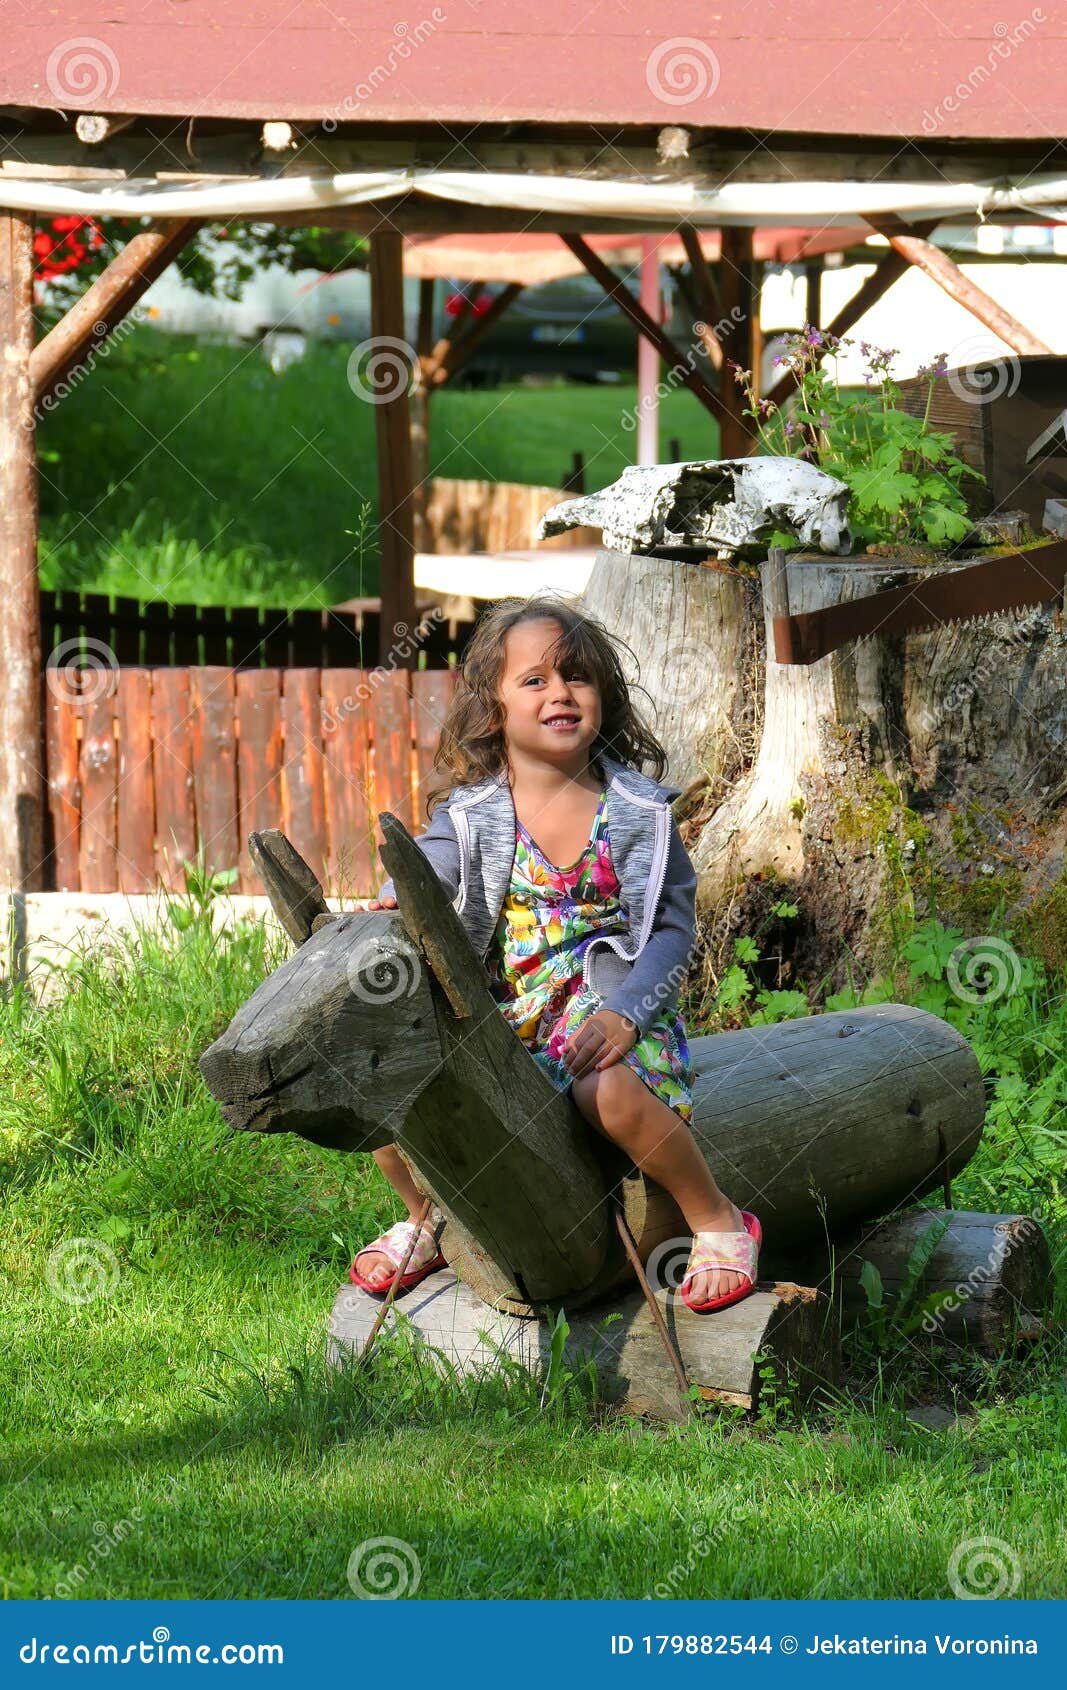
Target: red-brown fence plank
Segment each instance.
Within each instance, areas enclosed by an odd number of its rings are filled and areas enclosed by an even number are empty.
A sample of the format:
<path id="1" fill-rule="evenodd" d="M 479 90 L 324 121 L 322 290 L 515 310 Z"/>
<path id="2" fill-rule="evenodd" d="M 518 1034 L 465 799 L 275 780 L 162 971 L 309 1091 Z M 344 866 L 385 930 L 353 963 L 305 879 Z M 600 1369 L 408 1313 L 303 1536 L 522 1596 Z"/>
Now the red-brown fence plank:
<path id="1" fill-rule="evenodd" d="M 81 798 L 81 821 L 79 833 L 79 865 L 80 889 L 85 892 L 109 892 L 117 889 L 116 857 L 117 759 L 114 724 L 115 671 L 108 668 L 84 670 L 82 677 L 81 709 L 84 728 L 79 763 Z"/>
<path id="2" fill-rule="evenodd" d="M 155 839 L 155 781 L 153 767 L 152 702 L 152 671 L 145 667 L 123 666 L 117 670 L 116 712 L 118 764 L 117 815 L 118 854 L 117 859 L 118 889 L 131 894 L 149 891 L 156 886 Z"/>
<path id="3" fill-rule="evenodd" d="M 323 777 L 323 757 L 319 682 L 320 670 L 315 667 L 287 669 L 283 676 L 282 720 L 283 726 L 283 770 L 281 820 L 277 823 L 321 882 L 327 875 L 328 850 Z"/>
<path id="4" fill-rule="evenodd" d="M 410 680 L 408 671 L 379 668 L 368 672 L 367 683 L 372 689 L 370 703 L 374 805 L 376 816 L 386 809 L 397 816 L 409 830 L 418 831 L 414 824 L 413 783 L 414 772 Z"/>
<path id="5" fill-rule="evenodd" d="M 426 798 L 429 789 L 439 783 L 444 784 L 446 778 L 434 770 L 434 758 L 439 743 L 441 729 L 454 693 L 457 673 L 454 669 L 428 670 L 412 672 L 412 684 L 417 790 L 415 809 L 418 832 L 426 826 Z"/>
<path id="6" fill-rule="evenodd" d="M 185 888 L 184 861 L 196 859 L 196 847 L 190 714 L 189 670 L 181 668 L 164 667 L 153 669 L 152 700 L 153 762 L 156 809 L 156 872 L 160 885 L 177 892 Z"/>
<path id="7" fill-rule="evenodd" d="M 333 896 L 368 896 L 385 875 L 372 875 L 372 861 L 377 865 L 369 787 L 369 749 L 367 695 L 364 670 L 353 668 L 333 668 L 321 670 L 320 693 L 325 799 L 328 838 L 327 891 Z"/>
<path id="8" fill-rule="evenodd" d="M 228 666 L 209 664 L 189 669 L 195 809 L 198 843 L 203 849 L 208 874 L 238 868 L 240 855 L 234 673 Z M 238 890 L 236 881 L 230 890 Z"/>
<path id="9" fill-rule="evenodd" d="M 81 803 L 79 768 L 79 672 L 72 664 L 46 667 L 44 679 L 44 706 L 49 807 L 53 845 L 51 883 L 58 891 L 80 891 L 79 839 Z"/>
<path id="10" fill-rule="evenodd" d="M 264 889 L 248 855 L 247 840 L 250 832 L 278 826 L 280 812 L 281 720 L 281 675 L 278 669 L 255 668 L 238 671 L 236 675 L 236 713 L 238 740 L 238 787 L 240 846 L 240 891 L 263 894 Z"/>

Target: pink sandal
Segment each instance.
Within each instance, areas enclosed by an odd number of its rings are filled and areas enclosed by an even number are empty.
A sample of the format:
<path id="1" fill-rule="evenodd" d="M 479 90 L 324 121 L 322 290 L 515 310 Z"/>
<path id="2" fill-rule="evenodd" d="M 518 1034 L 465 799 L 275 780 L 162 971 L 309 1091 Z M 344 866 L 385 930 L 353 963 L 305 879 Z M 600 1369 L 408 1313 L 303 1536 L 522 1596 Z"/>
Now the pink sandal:
<path id="1" fill-rule="evenodd" d="M 385 1255 L 398 1271 L 402 1264 L 415 1229 L 415 1224 L 409 1220 L 396 1223 L 377 1239 L 360 1250 L 350 1269 L 350 1282 L 373 1294 L 387 1294 L 396 1279 L 396 1274 L 378 1283 L 372 1282 L 357 1272 L 356 1263 L 361 1255 L 373 1251 Z M 408 1269 L 397 1285 L 397 1295 L 411 1289 L 429 1274 L 446 1266 L 445 1258 L 439 1252 L 436 1238 L 431 1227 L 424 1224 L 411 1256 Z"/>
<path id="2" fill-rule="evenodd" d="M 741 1232 L 699 1232 L 694 1235 L 690 1259 L 680 1289 L 682 1299 L 693 1312 L 706 1313 L 732 1305 L 750 1295 L 755 1288 L 758 1255 L 762 1240 L 761 1224 L 755 1214 L 741 1210 L 745 1230 Z M 697 1273 L 710 1269 L 733 1271 L 743 1273 L 750 1282 L 718 1298 L 701 1303 L 691 1301 L 686 1288 Z"/>

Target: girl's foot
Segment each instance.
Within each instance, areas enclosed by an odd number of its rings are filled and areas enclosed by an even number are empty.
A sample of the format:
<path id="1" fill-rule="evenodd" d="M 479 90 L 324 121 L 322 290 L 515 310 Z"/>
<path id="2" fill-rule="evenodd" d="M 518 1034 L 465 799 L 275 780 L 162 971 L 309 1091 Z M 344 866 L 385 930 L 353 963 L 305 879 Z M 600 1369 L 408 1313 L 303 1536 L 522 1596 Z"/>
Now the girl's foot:
<path id="1" fill-rule="evenodd" d="M 404 1261 L 415 1227 L 410 1219 L 395 1224 L 358 1254 L 350 1267 L 350 1280 L 364 1289 L 383 1293 L 388 1291 Z M 434 1229 L 424 1222 L 397 1291 L 409 1290 L 428 1274 L 447 1264 L 439 1252 Z"/>
<path id="2" fill-rule="evenodd" d="M 746 1276 L 740 1272 L 723 1269 L 709 1269 L 696 1272 L 686 1286 L 686 1296 L 691 1303 L 698 1305 L 727 1295 L 747 1284 Z M 724 1198 L 720 1208 L 700 1217 L 700 1225 L 693 1232 L 745 1232 L 745 1225 L 742 1213 L 736 1205 Z"/>

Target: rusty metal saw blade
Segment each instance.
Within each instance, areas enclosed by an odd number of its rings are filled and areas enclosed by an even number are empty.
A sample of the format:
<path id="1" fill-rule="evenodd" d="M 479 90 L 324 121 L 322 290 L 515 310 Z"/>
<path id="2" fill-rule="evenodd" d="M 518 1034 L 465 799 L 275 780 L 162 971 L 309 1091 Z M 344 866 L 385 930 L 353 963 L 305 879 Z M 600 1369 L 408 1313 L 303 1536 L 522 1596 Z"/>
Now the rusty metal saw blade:
<path id="1" fill-rule="evenodd" d="M 1067 574 L 1067 539 L 1046 545 L 1002 554 L 963 568 L 945 570 L 879 593 L 805 613 L 773 618 L 775 657 L 779 663 L 808 665 L 835 650 L 848 641 L 878 635 L 927 629 L 976 620 L 989 615 L 1043 605 L 1063 594 Z"/>

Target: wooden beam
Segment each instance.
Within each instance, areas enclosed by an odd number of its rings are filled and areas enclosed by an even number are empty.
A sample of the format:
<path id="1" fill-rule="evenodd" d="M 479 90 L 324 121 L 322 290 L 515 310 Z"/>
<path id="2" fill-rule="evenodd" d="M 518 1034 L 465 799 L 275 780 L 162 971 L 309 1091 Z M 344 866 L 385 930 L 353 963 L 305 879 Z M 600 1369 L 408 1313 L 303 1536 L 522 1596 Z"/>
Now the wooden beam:
<path id="1" fill-rule="evenodd" d="M 949 295 L 1020 355 L 1050 354 L 1053 349 L 1029 330 L 965 274 L 949 255 L 908 229 L 898 218 L 867 213 L 865 220 L 888 239 L 893 250 L 926 274 Z"/>
<path id="2" fill-rule="evenodd" d="M 429 379 L 432 356 L 433 312 L 436 282 L 433 277 L 421 279 L 419 287 L 419 312 L 416 342 L 416 368 L 411 397 L 411 440 L 413 519 L 414 542 L 416 553 L 429 550 L 428 510 L 429 496 L 429 403 L 431 389 Z"/>
<path id="3" fill-rule="evenodd" d="M 690 270 L 697 297 L 706 322 L 710 325 L 721 315 L 721 304 L 715 282 L 700 244 L 697 230 L 692 225 L 682 224 L 678 231 L 690 266 Z"/>
<path id="4" fill-rule="evenodd" d="M 891 248 L 882 258 L 872 273 L 823 330 L 824 335 L 841 338 L 846 334 L 910 267 L 908 259 Z M 786 370 L 779 378 L 766 396 L 769 402 L 780 405 L 796 387 L 796 378 L 792 370 Z M 915 227 L 913 232 L 923 237 L 934 230 L 935 223 L 925 223 Z"/>
<path id="5" fill-rule="evenodd" d="M 450 342 L 443 358 L 438 361 L 431 379 L 434 386 L 440 386 L 447 382 L 455 372 L 466 364 L 478 346 L 510 305 L 524 289 L 522 283 L 508 283 L 496 294 L 491 304 L 461 340 Z"/>
<path id="6" fill-rule="evenodd" d="M 700 374 L 682 361 L 676 346 L 660 325 L 654 321 L 625 286 L 580 235 L 563 233 L 559 237 L 625 314 L 656 348 L 669 367 L 666 379 L 676 371 L 680 380 L 721 423 L 726 412 L 722 400 L 708 385 Z"/>
<path id="7" fill-rule="evenodd" d="M 34 216 L 0 209 L 0 672 L 4 679 L 0 692 L 0 890 L 20 892 L 42 890 L 46 791 L 42 751 L 42 658 L 37 558 L 38 514 L 34 399 L 30 371 L 33 336 Z"/>
<path id="8" fill-rule="evenodd" d="M 37 406 L 48 405 L 67 378 L 98 350 L 139 299 L 200 228 L 202 219 L 157 222 L 133 236 L 94 282 L 32 350 L 30 372 Z"/>
<path id="9" fill-rule="evenodd" d="M 381 604 L 379 664 L 412 668 L 417 656 L 414 641 L 398 635 L 398 629 L 414 630 L 416 619 L 414 576 L 414 551 L 411 436 L 407 381 L 399 371 L 386 392 L 374 395 L 378 470 L 380 576 L 379 591 Z M 393 229 L 385 229 L 372 234 L 370 243 L 371 341 L 404 342 L 405 327 L 403 289 L 402 236 Z"/>
<path id="10" fill-rule="evenodd" d="M 725 360 L 731 360 L 752 371 L 754 381 L 758 382 L 759 342 L 757 323 L 759 305 L 753 253 L 753 229 L 725 226 L 721 231 L 719 298 L 722 309 L 719 326 L 719 338 Z M 757 441 L 754 423 L 744 412 L 747 397 L 727 364 L 722 373 L 723 416 L 720 450 L 722 458 L 742 457 L 751 454 Z"/>

